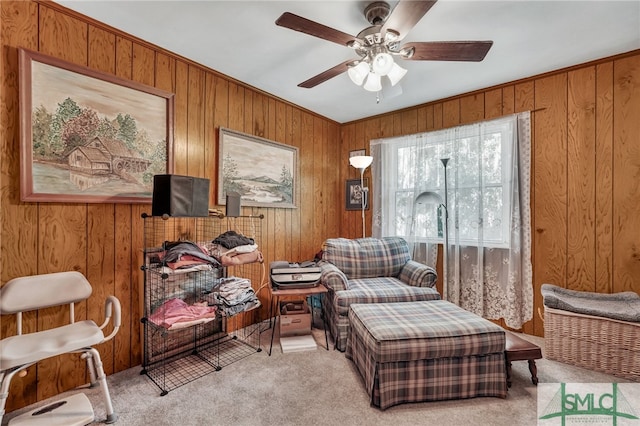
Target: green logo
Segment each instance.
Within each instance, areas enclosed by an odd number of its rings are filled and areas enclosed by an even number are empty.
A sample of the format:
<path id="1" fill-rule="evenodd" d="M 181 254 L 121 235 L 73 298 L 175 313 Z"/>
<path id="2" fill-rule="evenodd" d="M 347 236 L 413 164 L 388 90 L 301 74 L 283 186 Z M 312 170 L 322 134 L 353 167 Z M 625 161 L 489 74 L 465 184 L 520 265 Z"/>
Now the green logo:
<path id="1" fill-rule="evenodd" d="M 630 404 L 622 393 L 618 388 L 617 383 L 612 383 L 612 389 L 611 393 L 606 392 L 602 393 L 590 392 L 592 393 L 567 393 L 565 383 L 561 383 L 560 388 L 555 394 L 543 411 L 539 419 L 544 420 L 559 417 L 561 421 L 562 426 L 566 424 L 567 417 L 574 416 L 606 416 L 610 417 L 614 426 L 616 426 L 618 418 L 634 419 L 638 421 L 638 417 Z"/>

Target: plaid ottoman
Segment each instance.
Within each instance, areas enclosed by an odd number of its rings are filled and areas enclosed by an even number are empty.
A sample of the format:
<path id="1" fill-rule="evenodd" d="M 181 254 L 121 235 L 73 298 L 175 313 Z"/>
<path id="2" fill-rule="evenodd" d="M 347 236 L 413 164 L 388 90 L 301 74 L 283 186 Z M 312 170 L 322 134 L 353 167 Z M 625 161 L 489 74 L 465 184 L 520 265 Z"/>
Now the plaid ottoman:
<path id="1" fill-rule="evenodd" d="M 506 398 L 507 393 L 505 359 L 505 331 L 500 327 L 445 300 L 416 302 L 359 304 L 352 304 L 349 312 L 350 332 L 347 342 L 346 356 L 354 362 L 363 379 L 372 404 L 382 409 L 402 403 L 490 396 Z"/>

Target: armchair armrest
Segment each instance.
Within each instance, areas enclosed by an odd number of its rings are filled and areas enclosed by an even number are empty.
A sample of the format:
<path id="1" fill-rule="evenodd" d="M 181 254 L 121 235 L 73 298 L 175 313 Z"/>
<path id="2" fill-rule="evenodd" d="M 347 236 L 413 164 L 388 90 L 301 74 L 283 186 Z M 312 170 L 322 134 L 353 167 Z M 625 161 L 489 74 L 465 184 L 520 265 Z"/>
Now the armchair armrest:
<path id="1" fill-rule="evenodd" d="M 321 269 L 321 284 L 325 286 L 328 289 L 335 291 L 343 290 L 347 289 L 348 285 L 348 280 L 345 274 L 333 264 L 327 262 L 323 262 L 319 265 Z"/>
<path id="2" fill-rule="evenodd" d="M 409 260 L 403 267 L 400 273 L 399 278 L 400 280 L 409 285 L 419 287 L 435 287 L 437 280 L 437 274 L 434 268 L 412 260 Z"/>

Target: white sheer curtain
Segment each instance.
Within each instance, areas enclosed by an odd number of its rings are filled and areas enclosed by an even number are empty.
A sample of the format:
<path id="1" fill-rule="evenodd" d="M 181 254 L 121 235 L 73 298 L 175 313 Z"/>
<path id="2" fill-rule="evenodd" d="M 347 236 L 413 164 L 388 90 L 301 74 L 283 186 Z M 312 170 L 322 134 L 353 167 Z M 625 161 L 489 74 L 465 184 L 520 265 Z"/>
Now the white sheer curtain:
<path id="1" fill-rule="evenodd" d="M 434 266 L 438 247 L 444 245 L 444 232 L 448 228 L 448 249 L 445 254 L 445 274 L 440 278 L 447 292 L 442 297 L 470 311 L 489 319 L 504 319 L 507 326 L 518 329 L 533 316 L 530 220 L 530 116 L 528 112 L 498 119 L 427 133 L 371 141 L 373 190 L 372 195 L 373 218 L 372 235 L 379 237 L 393 235 L 403 236 L 414 246 L 413 258 Z M 447 194 L 445 198 L 445 170 L 442 159 L 447 159 Z M 448 227 L 445 220 L 448 211 Z"/>

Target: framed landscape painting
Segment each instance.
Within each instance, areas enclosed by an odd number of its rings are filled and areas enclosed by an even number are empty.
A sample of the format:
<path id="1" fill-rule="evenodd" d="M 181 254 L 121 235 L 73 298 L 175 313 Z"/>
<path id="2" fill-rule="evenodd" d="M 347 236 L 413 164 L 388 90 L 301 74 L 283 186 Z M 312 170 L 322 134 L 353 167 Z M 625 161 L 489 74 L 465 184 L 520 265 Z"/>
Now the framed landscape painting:
<path id="1" fill-rule="evenodd" d="M 296 208 L 297 164 L 298 148 L 242 133 L 220 127 L 219 133 L 218 170 L 218 205 L 226 205 L 226 194 L 234 192 L 240 195 L 241 206 L 248 206 L 290 208 Z"/>
<path id="2" fill-rule="evenodd" d="M 25 49 L 19 49 L 20 95 L 20 185 L 22 201 L 48 202 L 109 203 L 151 203 L 154 175 L 171 173 L 173 168 L 173 94 Z"/>

